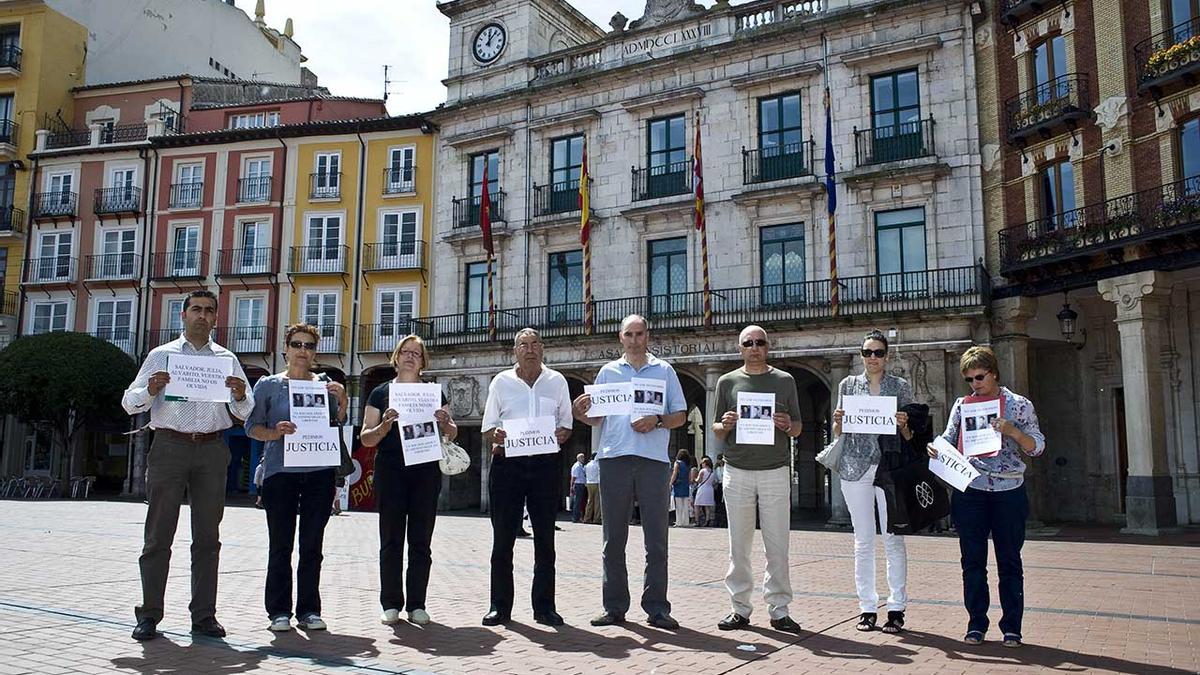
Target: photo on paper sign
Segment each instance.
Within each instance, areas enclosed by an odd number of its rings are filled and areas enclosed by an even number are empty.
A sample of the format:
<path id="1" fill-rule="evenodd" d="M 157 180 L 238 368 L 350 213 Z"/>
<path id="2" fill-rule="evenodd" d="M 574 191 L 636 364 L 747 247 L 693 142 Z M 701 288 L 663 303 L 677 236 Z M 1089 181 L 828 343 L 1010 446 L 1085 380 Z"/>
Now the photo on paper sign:
<path id="1" fill-rule="evenodd" d="M 645 400 L 647 392 L 643 390 L 634 390 L 633 394 L 634 396 L 634 403 L 645 403 Z"/>
<path id="2" fill-rule="evenodd" d="M 306 393 L 292 392 L 292 408 L 322 408 L 326 407 L 326 398 L 324 393 Z"/>
<path id="3" fill-rule="evenodd" d="M 406 440 L 413 440 L 434 435 L 434 422 L 416 422 L 418 423 L 407 424 L 402 426 L 402 431 L 403 435 Z"/>
<path id="4" fill-rule="evenodd" d="M 971 416 L 964 419 L 966 431 L 976 431 L 978 427 L 977 418 L 973 416 Z"/>
<path id="5" fill-rule="evenodd" d="M 663 405 L 664 401 L 664 396 L 663 392 L 651 391 L 647 392 L 649 399 L 647 402 L 653 405 L 659 406 Z"/>

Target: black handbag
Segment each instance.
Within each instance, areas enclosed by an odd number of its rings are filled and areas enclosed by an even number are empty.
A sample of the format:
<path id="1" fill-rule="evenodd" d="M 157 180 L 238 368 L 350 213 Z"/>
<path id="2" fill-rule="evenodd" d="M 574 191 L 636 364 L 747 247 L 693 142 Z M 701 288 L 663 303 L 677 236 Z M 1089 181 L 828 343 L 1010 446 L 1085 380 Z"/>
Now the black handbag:
<path id="1" fill-rule="evenodd" d="M 928 467 L 928 458 L 924 451 L 926 444 L 932 440 L 932 421 L 929 417 L 927 405 L 914 403 L 902 407 L 901 411 L 908 413 L 908 424 L 913 433 L 912 439 L 905 440 L 897 434 L 895 443 L 881 453 L 881 460 L 874 484 L 883 491 L 887 505 L 888 524 L 879 523 L 880 529 L 895 534 L 912 534 L 925 529 L 949 515 L 950 498 L 946 489 Z"/>
<path id="2" fill-rule="evenodd" d="M 354 472 L 354 465 L 352 457 L 340 428 L 341 426 L 335 418 L 331 417 L 331 426 L 338 427 L 338 437 L 340 449 L 340 464 L 336 469 L 335 474 L 339 488 L 344 484 L 344 478 Z M 324 373 L 317 373 L 318 381 L 326 382 L 333 381 Z"/>

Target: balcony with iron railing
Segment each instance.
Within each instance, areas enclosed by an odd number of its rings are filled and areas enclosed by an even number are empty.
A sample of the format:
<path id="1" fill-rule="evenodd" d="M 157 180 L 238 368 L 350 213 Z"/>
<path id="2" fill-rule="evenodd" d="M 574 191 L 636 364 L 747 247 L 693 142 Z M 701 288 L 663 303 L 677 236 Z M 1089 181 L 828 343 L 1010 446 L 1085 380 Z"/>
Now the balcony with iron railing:
<path id="1" fill-rule="evenodd" d="M 15 316 L 17 312 L 18 306 L 19 296 L 17 292 L 8 290 L 4 290 L 0 292 L 0 315 L 11 316 Z"/>
<path id="2" fill-rule="evenodd" d="M 1067 262 L 1073 263 L 1103 253 L 1108 263 L 1124 260 L 1126 247 L 1149 244 L 1160 252 L 1197 248 L 1197 237 L 1200 233 L 1200 175 L 1045 217 L 1002 230 L 998 237 L 1001 271 L 1005 276 Z"/>
<path id="3" fill-rule="evenodd" d="M 865 129 L 854 128 L 856 166 L 861 167 L 887 163 L 918 159 L 935 155 L 934 142 L 934 132 L 935 120 L 928 119 Z"/>
<path id="4" fill-rule="evenodd" d="M 0 46 L 0 75 L 5 75 L 12 76 L 20 73 L 22 61 L 23 52 L 21 48 L 14 44 L 5 44 Z"/>
<path id="5" fill-rule="evenodd" d="M 643 168 L 631 167 L 632 201 L 642 201 L 688 194 L 692 193 L 693 164 L 692 160 L 682 161 Z"/>
<path id="6" fill-rule="evenodd" d="M 29 285 L 46 284 L 71 283 L 76 280 L 78 258 L 68 255 L 58 255 L 39 258 L 30 258 L 25 260 L 23 279 L 24 283 Z"/>
<path id="7" fill-rule="evenodd" d="M 169 200 L 169 207 L 173 209 L 199 209 L 203 206 L 204 182 L 190 182 L 188 183 L 176 183 L 171 185 Z"/>
<path id="8" fill-rule="evenodd" d="M 12 120 L 6 119 L 0 119 L 0 152 L 4 152 L 10 154 L 15 151 L 15 147 L 19 141 L 20 125 Z M 14 146 L 11 148 L 3 148 L 3 146 Z"/>
<path id="9" fill-rule="evenodd" d="M 99 329 L 89 332 L 93 337 L 104 340 L 115 346 L 132 357 L 134 355 L 135 343 L 135 332 L 128 330 L 117 329 Z"/>
<path id="10" fill-rule="evenodd" d="M 51 132 L 46 136 L 45 147 L 48 150 L 87 146 L 91 144 L 91 131 L 87 129 L 80 130 L 62 129 L 58 129 Z"/>
<path id="11" fill-rule="evenodd" d="M 405 166 L 401 167 L 384 169 L 383 178 L 383 193 L 386 195 L 391 195 L 415 193 L 416 189 L 415 184 L 416 166 Z"/>
<path id="12" fill-rule="evenodd" d="M 175 340 L 179 338 L 183 329 L 176 329 L 166 328 L 164 329 L 151 329 L 145 331 L 145 338 L 142 349 L 144 354 L 154 348 Z"/>
<path id="13" fill-rule="evenodd" d="M 317 350 L 317 354 L 343 354 L 347 353 L 347 328 L 341 325 L 317 324 L 319 335 Z"/>
<path id="14" fill-rule="evenodd" d="M 1178 89 L 1194 85 L 1200 78 L 1200 16 L 1178 24 L 1134 45 L 1133 54 L 1136 71 L 1137 85 L 1139 92 L 1149 91 L 1158 97 Z"/>
<path id="15" fill-rule="evenodd" d="M 123 187 L 99 188 L 95 190 L 93 206 L 94 213 L 98 215 L 137 214 L 142 211 L 142 193 L 141 188 L 131 186 Z"/>
<path id="16" fill-rule="evenodd" d="M 308 246 L 292 246 L 291 251 L 289 269 L 289 274 L 343 274 L 347 273 L 348 246 L 340 245 L 310 245 Z"/>
<path id="17" fill-rule="evenodd" d="M 265 203 L 270 202 L 272 195 L 272 186 L 273 182 L 271 176 L 261 176 L 257 177 L 243 178 L 238 180 L 237 202 L 246 204 L 253 203 Z"/>
<path id="18" fill-rule="evenodd" d="M 839 300 L 835 314 L 831 298 L 831 281 L 826 280 L 711 290 L 712 326 L 733 329 L 752 323 L 760 325 L 783 325 L 851 317 L 875 317 L 899 315 L 927 315 L 934 312 L 982 312 L 990 300 L 990 282 L 986 270 L 978 265 L 901 273 L 839 278 Z M 544 339 L 586 335 L 583 302 L 546 306 L 497 309 L 493 319 L 487 311 L 418 318 L 405 325 L 432 345 L 453 345 L 493 342 L 489 324 L 495 322 L 495 342 L 511 341 L 515 332 L 526 326 L 538 329 Z M 635 312 L 651 319 L 657 329 L 704 329 L 704 291 L 693 291 L 669 295 L 656 295 L 597 300 L 593 302 L 593 335 L 617 330 L 623 317 Z M 364 325 L 363 339 L 372 334 Z M 383 351 L 387 341 L 374 345 Z"/>
<path id="19" fill-rule="evenodd" d="M 998 0 L 1000 21 L 1011 27 L 1015 26 L 1040 14 L 1048 7 L 1060 4 L 1060 0 Z"/>
<path id="20" fill-rule="evenodd" d="M 338 200 L 341 196 L 341 192 L 340 188 L 342 176 L 342 172 L 320 172 L 310 174 L 310 189 L 309 198 L 313 200 Z"/>
<path id="21" fill-rule="evenodd" d="M 47 219 L 58 219 L 63 218 L 72 219 L 77 215 L 78 203 L 78 195 L 73 192 L 60 192 L 50 192 L 34 193 L 33 198 L 33 216 L 34 220 Z"/>
<path id="22" fill-rule="evenodd" d="M 215 339 L 217 343 L 237 354 L 261 354 L 270 353 L 273 349 L 272 341 L 273 327 L 265 325 L 252 325 L 248 326 L 220 326 L 215 329 Z"/>
<path id="23" fill-rule="evenodd" d="M 11 205 L 0 205 L 0 237 L 22 233 L 24 232 L 26 220 L 24 211 Z"/>
<path id="24" fill-rule="evenodd" d="M 161 281 L 186 279 L 190 280 L 201 279 L 207 276 L 207 254 L 202 251 L 185 249 L 173 251 L 152 253 L 150 257 L 150 281 Z"/>
<path id="25" fill-rule="evenodd" d="M 743 184 L 753 184 L 814 175 L 813 160 L 815 144 L 812 139 L 808 141 L 774 146 L 752 150 L 742 148 L 743 164 Z"/>
<path id="26" fill-rule="evenodd" d="M 1005 103 L 1006 128 L 1009 142 L 1023 143 L 1034 135 L 1046 139 L 1077 127 L 1081 121 L 1091 118 L 1093 108 L 1088 77 L 1083 74 L 1066 74 L 1012 97 Z"/>
<path id="27" fill-rule="evenodd" d="M 99 144 L 104 145 L 145 141 L 148 136 L 148 126 L 145 122 L 141 123 L 107 126 L 102 127 L 100 131 Z"/>
<path id="28" fill-rule="evenodd" d="M 276 257 L 277 253 L 276 249 L 269 247 L 222 249 L 218 251 L 218 265 L 216 275 L 221 276 L 258 276 L 273 275 L 277 273 Z"/>
<path id="29" fill-rule="evenodd" d="M 578 213 L 580 209 L 580 194 L 579 179 L 543 185 L 533 185 L 534 204 L 534 216 L 539 217 Z"/>
<path id="30" fill-rule="evenodd" d="M 481 196 L 452 199 L 453 229 L 478 228 L 480 224 L 480 212 Z M 490 223 L 505 222 L 505 214 L 504 205 L 506 194 L 503 190 L 497 190 L 489 195 L 490 209 Z"/>
<path id="31" fill-rule="evenodd" d="M 363 267 L 364 271 L 413 270 L 425 270 L 425 242 L 418 240 L 412 241 L 402 241 L 369 243 L 364 246 L 364 256 Z"/>
<path id="32" fill-rule="evenodd" d="M 128 280 L 135 280 L 140 277 L 141 269 L 141 255 L 131 252 L 117 253 L 90 255 L 85 258 L 86 279 L 90 280 L 103 281 Z"/>
<path id="33" fill-rule="evenodd" d="M 411 334 L 428 334 L 427 325 L 410 318 L 406 318 L 394 323 L 360 324 L 358 334 L 358 351 L 364 353 L 378 353 L 391 354 L 403 338 Z"/>

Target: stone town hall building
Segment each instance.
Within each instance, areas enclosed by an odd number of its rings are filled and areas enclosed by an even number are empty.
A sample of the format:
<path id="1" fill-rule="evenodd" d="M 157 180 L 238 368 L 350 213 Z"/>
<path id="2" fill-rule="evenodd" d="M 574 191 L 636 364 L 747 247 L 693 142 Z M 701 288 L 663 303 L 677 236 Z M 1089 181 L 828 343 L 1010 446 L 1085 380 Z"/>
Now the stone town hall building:
<path id="1" fill-rule="evenodd" d="M 888 331 L 895 346 L 891 369 L 912 381 L 919 400 L 929 404 L 939 426 L 962 387 L 956 364 L 963 349 L 988 337 L 984 231 L 971 2 L 952 0 L 768 0 L 703 8 L 684 0 L 648 0 L 644 16 L 630 23 L 616 15 L 609 30 L 599 28 L 563 0 L 455 0 L 438 5 L 450 21 L 448 101 L 431 115 L 440 128 L 432 307 L 419 309 L 417 331 L 428 337 L 433 358 L 428 372 L 447 387 L 466 442 L 478 461 L 478 426 L 489 379 L 511 363 L 512 335 L 525 324 L 542 330 L 548 363 L 564 372 L 575 395 L 619 349 L 616 332 L 622 316 L 637 311 L 651 320 L 653 351 L 677 367 L 690 409 L 690 424 L 675 432 L 672 445 L 710 456 L 718 451 L 710 434 L 716 378 L 740 363 L 735 343 L 739 328 L 752 321 L 765 325 L 773 340 L 773 363 L 796 376 L 806 428 L 794 451 L 794 509 L 833 508 L 834 520 L 846 518 L 839 491 L 812 460 L 827 431 L 832 391 L 843 377 L 861 367 L 855 355 L 864 333 L 876 327 Z M 595 335 L 585 336 L 577 190 L 585 138 L 590 166 Z M 836 155 L 837 228 L 840 316 L 830 306 L 829 222 L 824 185 L 825 121 L 823 91 L 832 91 L 832 141 Z M 700 124 L 714 316 L 709 328 L 703 322 L 700 238 L 692 226 L 695 124 Z M 486 263 L 477 216 L 486 163 L 496 252 L 497 338 L 489 340 Z M 450 508 L 486 504 L 486 462 L 475 461 L 472 473 L 451 479 Z M 564 457 L 564 480 L 575 449 L 590 444 L 589 430 L 580 425 Z"/>

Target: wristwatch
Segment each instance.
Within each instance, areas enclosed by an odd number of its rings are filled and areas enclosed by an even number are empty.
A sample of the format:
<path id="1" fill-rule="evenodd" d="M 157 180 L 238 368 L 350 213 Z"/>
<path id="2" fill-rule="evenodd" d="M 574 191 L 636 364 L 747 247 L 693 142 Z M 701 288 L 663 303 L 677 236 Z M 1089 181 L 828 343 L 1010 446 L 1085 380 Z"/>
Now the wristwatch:
<path id="1" fill-rule="evenodd" d="M 663 428 L 664 424 L 663 423 L 663 416 L 661 415 L 656 415 L 656 423 L 655 427 L 658 428 Z"/>

